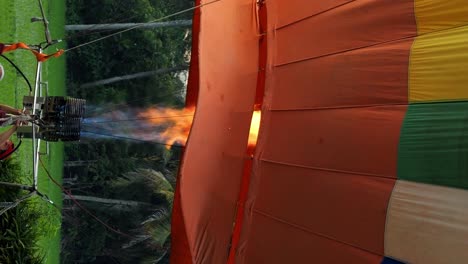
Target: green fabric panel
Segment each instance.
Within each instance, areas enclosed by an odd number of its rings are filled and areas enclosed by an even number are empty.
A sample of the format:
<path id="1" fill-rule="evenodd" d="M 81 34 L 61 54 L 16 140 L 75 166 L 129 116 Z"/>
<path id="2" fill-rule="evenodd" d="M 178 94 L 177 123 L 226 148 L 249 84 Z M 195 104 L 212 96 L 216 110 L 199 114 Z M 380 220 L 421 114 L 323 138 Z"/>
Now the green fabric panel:
<path id="1" fill-rule="evenodd" d="M 410 181 L 468 189 L 468 102 L 453 102 L 451 103 L 437 103 L 411 104 L 408 109 L 402 129 L 399 148 L 398 165 L 398 178 Z"/>

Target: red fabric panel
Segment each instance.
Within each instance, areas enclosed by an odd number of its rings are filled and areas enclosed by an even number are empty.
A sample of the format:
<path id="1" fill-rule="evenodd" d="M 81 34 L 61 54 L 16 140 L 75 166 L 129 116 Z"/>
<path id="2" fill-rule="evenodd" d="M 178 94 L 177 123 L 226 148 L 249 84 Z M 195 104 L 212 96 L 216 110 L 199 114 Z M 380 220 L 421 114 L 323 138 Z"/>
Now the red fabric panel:
<path id="1" fill-rule="evenodd" d="M 200 21 L 200 16 L 201 11 L 198 7 L 197 9 L 195 9 L 192 21 L 192 37 L 191 58 L 190 62 L 189 75 L 187 87 L 186 100 L 186 104 L 185 102 L 186 107 L 191 107 L 195 106 L 198 98 L 199 88 L 199 43 Z M 195 0 L 195 6 L 199 6 L 201 1 L 202 0 Z"/>
<path id="2" fill-rule="evenodd" d="M 276 1 L 279 10 L 295 10 L 295 12 L 280 12 L 272 15 L 277 16 L 277 23 L 278 27 L 297 22 L 300 20 L 316 15 L 320 13 L 336 7 L 354 1 L 352 0 L 322 0 L 318 1 L 304 0 L 289 0 L 285 1 Z"/>
<path id="3" fill-rule="evenodd" d="M 281 111 L 265 112 L 261 135 L 261 142 L 257 145 L 258 161 L 253 171 L 246 215 L 237 263 L 255 263 L 255 259 L 261 257 L 265 263 L 279 263 L 287 258 L 308 259 L 313 263 L 378 263 L 384 253 L 384 236 L 387 204 L 396 178 L 397 162 L 397 150 L 401 126 L 407 107 L 404 105 L 304 111 Z M 265 252 L 279 252 L 270 256 Z M 280 246 L 284 248 L 281 252 L 277 251 Z M 300 250 L 309 246 L 310 250 Z M 281 240 L 274 239 L 281 235 Z M 289 247 L 291 242 L 295 247 Z"/>
<path id="4" fill-rule="evenodd" d="M 199 48 L 200 91 L 193 126 L 186 149 L 180 179 L 180 202 L 192 258 L 194 263 L 223 263 L 227 261 L 242 173 L 247 145 L 250 123 L 255 97 L 258 69 L 258 36 L 255 15 L 255 2 L 250 0 L 225 0 L 203 7 L 201 14 L 201 26 Z"/>
<path id="5" fill-rule="evenodd" d="M 253 167 L 239 244 L 234 256 L 237 263 L 380 263 L 383 252 L 383 236 L 387 204 L 396 176 L 397 149 L 402 121 L 406 111 L 407 56 L 412 41 L 394 41 L 416 35 L 412 0 L 379 1 L 373 0 L 347 1 L 316 1 L 312 3 L 296 0 L 289 5 L 280 0 L 265 1 L 268 7 L 268 51 L 262 121 Z M 239 194 L 243 170 L 245 166 L 247 138 L 253 104 L 260 101 L 255 98 L 255 88 L 263 81 L 258 79 L 259 49 L 255 0 L 224 0 L 202 9 L 200 41 L 200 91 L 194 123 L 186 151 L 179 182 L 179 202 L 184 227 L 193 263 L 223 263 L 227 261 Z M 363 50 L 352 50 L 372 46 Z"/>
<path id="6" fill-rule="evenodd" d="M 192 264 L 192 257 L 186 231 L 181 203 L 180 190 L 180 175 L 179 173 L 175 192 L 171 223 L 171 252 L 170 259 L 171 263 L 188 264 Z M 195 106 L 198 98 L 199 86 L 199 56 L 198 51 L 200 27 L 200 9 L 195 9 L 192 21 L 192 42 L 191 57 L 186 98 L 186 107 L 191 107 Z M 195 0 L 194 6 L 199 6 L 202 0 Z M 181 160 L 184 160 L 184 153 L 185 149 L 184 147 L 182 154 Z"/>
<path id="7" fill-rule="evenodd" d="M 253 158 L 245 159 L 241 184 L 239 197 L 237 205 L 235 223 L 233 231 L 230 249 L 229 256 L 227 263 L 231 264 L 235 263 L 236 259 L 236 255 L 238 248 L 238 244 L 240 240 L 241 231 L 242 231 L 246 200 L 247 200 L 252 168 Z"/>
<path id="8" fill-rule="evenodd" d="M 387 106 L 303 111 L 277 111 L 264 113 L 270 115 L 268 124 L 266 124 L 263 131 L 266 135 L 262 152 L 262 160 L 270 161 L 319 169 L 356 173 L 381 177 L 396 178 L 398 145 L 401 127 L 407 106 Z"/>
<path id="9" fill-rule="evenodd" d="M 247 201 L 250 184 L 253 160 L 253 156 L 255 151 L 255 146 L 250 145 L 250 139 L 249 144 L 246 154 L 248 157 L 244 162 L 244 166 L 240 189 L 237 204 L 236 215 L 228 260 L 227 264 L 234 264 L 236 261 L 236 256 L 243 226 L 244 214 L 246 210 L 245 206 Z M 267 11 L 265 3 L 262 0 L 257 2 L 258 25 L 260 34 L 258 42 L 259 47 L 258 62 L 259 67 L 258 71 L 254 110 L 260 110 L 263 102 L 265 84 L 267 56 L 267 39 L 266 35 L 267 25 Z"/>
<path id="10" fill-rule="evenodd" d="M 256 191 L 256 202 L 253 210 L 254 218 L 261 217 L 257 214 L 271 215 L 281 220 L 285 228 L 301 228 L 316 236 L 322 236 L 339 241 L 339 243 L 352 245 L 363 250 L 382 255 L 384 251 L 384 232 L 387 206 L 395 180 L 376 177 L 369 177 L 356 174 L 349 174 L 289 166 L 262 161 L 258 171 L 261 182 Z"/>
<path id="11" fill-rule="evenodd" d="M 266 71 L 267 57 L 268 53 L 267 50 L 268 44 L 267 40 L 268 40 L 267 36 L 266 36 L 268 28 L 267 21 L 267 10 L 265 2 L 263 0 L 258 2 L 257 11 L 258 15 L 259 33 L 260 33 L 259 40 L 259 60 L 258 58 L 259 68 L 257 82 L 255 101 L 255 110 L 261 110 L 261 106 L 263 102 L 264 93 L 265 85 Z"/>
<path id="12" fill-rule="evenodd" d="M 304 16 L 304 8 L 276 1 L 267 1 L 269 25 L 268 38 L 268 58 L 263 112 L 242 232 L 236 263 L 380 263 L 382 259 L 387 205 L 396 178 L 398 145 L 401 127 L 407 108 L 408 57 L 416 29 L 413 11 L 413 1 L 354 1 L 325 12 L 310 15 L 305 19 L 280 27 L 279 18 L 284 17 L 298 18 Z"/>
<path id="13" fill-rule="evenodd" d="M 171 223 L 171 250 L 170 261 L 171 263 L 186 264 L 192 264 L 192 256 L 190 252 L 190 248 L 187 237 L 183 214 L 181 206 L 180 187 L 180 173 L 178 176 L 174 198 Z M 183 161 L 183 154 L 181 158 Z"/>
<path id="14" fill-rule="evenodd" d="M 275 82 L 270 88 L 274 95 L 271 108 L 276 110 L 281 109 L 309 109 L 331 107 L 341 107 L 388 104 L 406 104 L 408 100 L 408 74 L 409 56 L 413 39 L 396 42 L 319 58 L 275 68 L 274 73 Z"/>
<path id="15" fill-rule="evenodd" d="M 280 29 L 276 33 L 276 65 L 294 62 L 367 46 L 417 35 L 416 30 L 413 6 L 414 0 L 395 0 L 389 1 L 361 0 L 349 3 L 340 7 Z M 282 12 L 294 11 L 287 8 Z"/>
<path id="16" fill-rule="evenodd" d="M 241 252 L 241 256 L 238 263 L 251 264 L 265 263 L 272 264 L 297 263 L 330 264 L 378 264 L 383 260 L 381 256 L 377 255 L 321 237 L 313 235 L 306 231 L 283 223 L 266 215 L 259 215 L 253 219 L 251 238 L 248 242 L 248 248 L 242 248 L 248 252 Z"/>

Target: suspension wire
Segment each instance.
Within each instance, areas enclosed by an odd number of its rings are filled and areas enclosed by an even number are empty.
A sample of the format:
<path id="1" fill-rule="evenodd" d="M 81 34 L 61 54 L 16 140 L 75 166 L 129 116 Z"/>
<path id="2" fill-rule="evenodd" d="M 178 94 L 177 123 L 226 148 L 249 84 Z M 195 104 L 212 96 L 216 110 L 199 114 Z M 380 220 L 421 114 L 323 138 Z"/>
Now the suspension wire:
<path id="1" fill-rule="evenodd" d="M 137 99 L 131 100 L 124 103 L 119 103 L 113 104 L 112 108 L 113 107 L 123 106 L 127 105 L 132 102 L 147 101 L 151 100 L 153 98 L 171 96 L 175 95 L 180 92 L 186 90 L 186 87 L 182 87 L 184 88 L 177 89 L 173 91 L 163 94 L 155 96 L 149 96 L 141 97 Z M 207 5 L 221 0 L 218 0 L 211 2 L 201 5 L 193 7 L 192 9 L 199 8 L 203 6 L 203 5 Z M 147 22 L 136 25 L 139 26 L 144 25 L 145 23 L 152 23 L 150 22 Z M 164 19 L 164 17 L 162 18 L 160 18 L 160 20 Z M 97 110 L 92 111 L 95 112 L 99 110 Z M 183 10 L 182 12 L 186 11 L 187 10 Z M 72 47 L 71 49 L 75 48 L 76 47 Z M 108 30 L 111 31 L 113 30 Z M 101 32 L 96 32 L 99 33 Z"/>
<path id="2" fill-rule="evenodd" d="M 173 147 L 178 147 L 182 148 L 183 146 L 178 145 L 174 144 L 169 144 L 156 141 L 140 139 L 130 137 L 120 136 L 109 134 L 95 132 L 87 130 L 83 130 L 81 131 L 90 134 L 112 138 L 119 139 L 131 140 L 139 142 L 150 143 L 151 143 L 164 146 Z"/>
<path id="3" fill-rule="evenodd" d="M 98 217 L 92 213 L 80 203 L 76 199 L 69 190 L 68 190 L 55 180 L 50 174 L 50 173 L 44 164 L 41 157 L 39 157 L 39 160 L 49 179 L 68 196 L 69 196 L 73 203 L 78 206 L 78 207 L 84 211 L 95 220 L 105 227 L 109 230 L 119 235 L 132 239 L 134 238 L 134 236 L 115 229 L 110 226 Z M 64 213 L 64 211 L 59 209 L 59 207 L 54 204 L 53 204 L 55 208 L 61 212 L 62 213 Z M 161 246 L 156 246 L 156 248 L 161 249 L 166 249 L 167 251 L 167 247 Z M 67 213 L 64 214 L 67 215 L 67 216 L 73 218 Z"/>
<path id="4" fill-rule="evenodd" d="M 103 26 L 100 24 L 95 24 L 95 25 L 86 30 L 82 31 L 69 35 L 62 39 L 64 40 L 68 40 L 74 38 L 82 37 L 86 36 L 105 32 L 112 31 L 113 30 L 100 30 Z M 106 21 L 103 22 L 105 23 L 111 23 L 109 22 L 116 23 L 120 23 L 128 21 L 136 17 L 140 16 L 140 14 L 137 14 L 132 16 L 121 19 L 120 18 L 116 21 L 113 21 L 109 19 Z"/>
<path id="5" fill-rule="evenodd" d="M 88 209 L 81 205 L 71 193 L 71 192 L 66 189 L 53 178 L 50 174 L 50 173 L 44 164 L 41 158 L 39 156 L 39 160 L 49 179 L 58 187 L 68 196 L 69 196 L 72 201 L 81 209 L 90 216 L 109 230 L 117 234 L 124 236 L 128 238 L 132 238 L 134 237 L 130 235 L 122 232 L 113 228 L 103 221 L 98 217 L 89 211 Z"/>
<path id="6" fill-rule="evenodd" d="M 206 6 L 207 6 L 223 0 L 213 0 L 213 1 L 202 4 L 176 12 L 166 16 L 150 21 L 151 22 L 140 23 L 132 27 L 110 34 L 94 40 L 69 48 L 65 50 L 64 49 L 64 53 L 84 46 L 92 44 L 122 33 L 141 27 L 148 23 L 156 22 L 164 20 L 190 11 L 201 8 L 201 7 Z"/>
<path id="7" fill-rule="evenodd" d="M 2 54 L 0 54 L 0 56 L 9 62 L 17 71 L 23 78 L 26 82 L 29 88 L 30 92 L 32 92 L 32 86 L 29 80 L 21 70 L 14 62 L 4 55 Z"/>
<path id="8" fill-rule="evenodd" d="M 67 40 L 72 38 L 91 35 L 101 33 L 112 31 L 115 31 L 113 30 L 104 29 L 106 30 L 100 30 L 103 26 L 100 24 L 96 24 L 83 32 L 80 32 L 66 36 L 63 40 Z M 137 17 L 141 16 L 141 14 L 137 14 L 129 17 L 123 18 L 125 16 L 122 14 L 116 18 L 118 20 L 108 19 L 107 19 L 102 22 L 107 23 L 120 23 L 129 21 L 134 18 Z M 171 4 L 166 7 L 171 7 L 175 5 L 175 3 L 171 3 Z M 146 23 L 152 23 L 150 22 L 143 22 Z"/>
<path id="9" fill-rule="evenodd" d="M 128 122 L 144 120 L 148 120 L 167 119 L 185 117 L 192 117 L 195 115 L 191 114 L 187 114 L 185 115 L 179 115 L 165 116 L 151 117 L 141 118 L 127 119 L 123 119 L 107 120 L 103 121 L 87 122 L 82 124 L 87 125 L 88 125 L 104 123 L 109 123 L 124 122 Z"/>
<path id="10" fill-rule="evenodd" d="M 3 208 L 0 212 L 0 216 L 2 215 L 9 210 L 14 208 L 20 204 L 20 203 L 25 201 L 35 195 L 37 195 L 42 199 L 48 201 L 48 204 L 50 204 L 61 213 L 62 212 L 60 207 L 54 203 L 52 202 L 50 202 L 50 198 L 49 198 L 45 195 L 44 195 L 37 190 L 33 190 L 35 191 L 30 191 L 28 194 L 18 199 L 9 206 L 4 209 Z"/>
<path id="11" fill-rule="evenodd" d="M 0 216 L 7 212 L 7 211 L 16 207 L 17 206 L 21 203 L 32 197 L 35 193 L 34 191 L 20 198 L 15 201 L 9 206 L 5 208 L 0 211 Z"/>
<path id="12" fill-rule="evenodd" d="M 123 103 L 119 103 L 109 104 L 109 107 L 115 108 L 119 108 L 119 106 L 126 106 L 130 103 L 135 102 L 139 102 L 143 101 L 144 102 L 148 101 L 152 99 L 161 98 L 163 98 L 167 96 L 173 96 L 187 89 L 188 88 L 184 87 L 180 89 L 177 89 L 173 91 L 153 97 L 152 95 L 143 97 L 139 97 L 138 99 L 130 100 Z M 93 109 L 93 111 L 85 113 L 87 114 L 97 112 L 100 110 L 98 109 Z M 88 115 L 86 118 L 93 117 Z"/>

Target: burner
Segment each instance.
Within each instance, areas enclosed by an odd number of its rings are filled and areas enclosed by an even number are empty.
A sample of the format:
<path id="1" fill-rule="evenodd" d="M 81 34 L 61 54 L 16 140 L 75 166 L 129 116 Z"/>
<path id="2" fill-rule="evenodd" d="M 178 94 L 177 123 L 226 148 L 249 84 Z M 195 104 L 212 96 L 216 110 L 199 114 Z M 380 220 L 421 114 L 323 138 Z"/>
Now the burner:
<path id="1" fill-rule="evenodd" d="M 48 141 L 78 141 L 80 138 L 81 125 L 85 109 L 86 100 L 60 96 L 52 96 L 48 97 L 38 97 L 36 100 L 36 109 L 38 110 L 34 122 L 40 127 L 36 130 L 38 138 Z M 27 127 L 20 127 L 17 132 L 18 135 L 29 138 L 32 137 L 32 126 Z M 34 98 L 30 96 L 25 96 L 23 104 L 25 108 L 30 110 L 33 108 Z"/>

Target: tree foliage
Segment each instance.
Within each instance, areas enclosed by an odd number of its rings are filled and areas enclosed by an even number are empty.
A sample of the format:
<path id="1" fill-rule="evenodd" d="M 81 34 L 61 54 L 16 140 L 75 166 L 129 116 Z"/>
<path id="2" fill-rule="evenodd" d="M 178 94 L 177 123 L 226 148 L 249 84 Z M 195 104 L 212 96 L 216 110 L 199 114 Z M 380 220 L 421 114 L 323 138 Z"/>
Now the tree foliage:
<path id="1" fill-rule="evenodd" d="M 162 173 L 149 169 L 138 169 L 134 171 L 125 173 L 111 182 L 108 188 L 114 195 L 120 193 L 119 198 L 148 203 L 152 206 L 132 206 L 124 209 L 122 205 L 105 205 L 99 202 L 85 201 L 81 202 L 98 217 L 122 232 L 129 235 L 125 236 L 110 232 L 103 226 L 71 204 L 65 212 L 65 219 L 63 228 L 66 235 L 64 239 L 63 259 L 64 263 L 99 263 L 102 259 L 113 258 L 124 263 L 146 263 L 169 255 L 170 213 L 172 208 L 173 188 Z"/>
<path id="2" fill-rule="evenodd" d="M 67 54 L 69 94 L 75 96 L 87 99 L 94 104 L 105 102 L 119 103 L 124 102 L 134 106 L 145 106 L 156 103 L 179 107 L 183 102 L 177 95 L 185 87 L 176 73 L 171 73 L 119 82 L 94 88 L 79 88 L 82 84 L 108 78 L 148 71 L 170 68 L 187 64 L 186 59 L 186 53 L 190 48 L 190 40 L 188 28 L 165 28 L 161 29 L 135 29 L 89 45 L 84 46 Z M 169 14 L 192 6 L 193 1 L 174 0 L 170 1 L 162 0 L 114 0 L 110 1 L 94 0 L 68 1 L 67 23 L 91 24 L 121 22 L 133 22 L 138 23 L 151 21 Z M 97 26 L 94 31 L 85 33 L 81 32 L 71 34 L 68 38 L 68 46 L 76 46 L 116 32 L 112 31 L 101 32 Z M 190 18 L 192 14 L 188 13 L 175 18 Z"/>
<path id="3" fill-rule="evenodd" d="M 85 201 L 81 203 L 102 220 L 114 228 L 131 235 L 131 239 L 111 232 L 82 211 L 67 199 L 64 203 L 62 234 L 62 263 L 157 263 L 168 263 L 170 252 L 170 214 L 172 206 L 173 193 L 180 155 L 180 149 L 176 147 L 168 151 L 163 145 L 122 140 L 94 139 L 88 138 L 76 143 L 68 143 L 65 148 L 67 161 L 87 161 L 86 166 L 65 167 L 64 177 L 68 188 L 75 194 L 105 198 L 144 202 L 153 205 L 148 207 L 139 206 L 122 210 L 122 206 Z M 70 96 L 87 99 L 89 105 L 110 111 L 124 107 L 146 107 L 152 105 L 179 107 L 183 105 L 183 99 L 180 95 L 185 88 L 179 76 L 174 73 L 155 75 L 150 77 L 127 80 L 90 88 L 79 88 L 83 84 L 113 77 L 186 65 L 191 43 L 191 31 L 186 28 L 162 28 L 158 29 L 138 29 L 119 34 L 105 40 L 79 48 L 67 53 L 67 89 Z M 131 23 L 148 22 L 193 6 L 193 1 L 187 0 L 67 0 L 67 24 Z M 73 32 L 67 39 L 68 46 L 73 47 L 105 36 L 116 31 L 102 32 L 95 28 L 97 32 Z M 186 13 L 170 19 L 192 19 L 192 13 Z"/>

